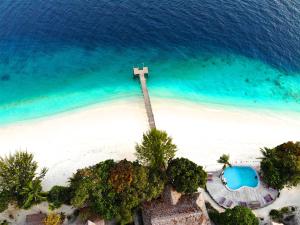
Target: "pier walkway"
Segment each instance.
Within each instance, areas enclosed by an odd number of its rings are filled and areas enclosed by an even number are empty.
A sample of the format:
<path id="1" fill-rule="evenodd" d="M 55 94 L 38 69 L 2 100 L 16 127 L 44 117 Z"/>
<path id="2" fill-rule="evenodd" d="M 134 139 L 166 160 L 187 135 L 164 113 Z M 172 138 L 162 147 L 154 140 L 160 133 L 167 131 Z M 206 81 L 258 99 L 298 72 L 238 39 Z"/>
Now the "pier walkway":
<path id="1" fill-rule="evenodd" d="M 137 68 L 133 68 L 133 72 L 134 76 L 138 76 L 140 81 L 141 86 L 144 98 L 145 107 L 146 109 L 150 129 L 155 128 L 156 128 L 154 117 L 153 113 L 150 99 L 146 83 L 146 77 L 144 76 L 148 75 L 148 67 L 144 67 L 141 69 Z"/>

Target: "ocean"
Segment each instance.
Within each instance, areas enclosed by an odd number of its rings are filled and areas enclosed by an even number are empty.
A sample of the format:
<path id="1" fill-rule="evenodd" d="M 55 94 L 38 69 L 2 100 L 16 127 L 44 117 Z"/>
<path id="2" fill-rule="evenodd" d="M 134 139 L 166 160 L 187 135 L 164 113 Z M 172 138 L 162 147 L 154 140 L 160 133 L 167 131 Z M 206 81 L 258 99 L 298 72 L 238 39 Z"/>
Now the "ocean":
<path id="1" fill-rule="evenodd" d="M 23 120 L 47 116 L 99 103 L 131 98 L 142 94 L 137 80 L 133 79 L 132 66 L 148 66 L 150 71 L 148 82 L 151 97 L 179 99 L 201 103 L 290 111 L 300 113 L 300 1 L 278 0 L 245 0 L 241 1 L 225 0 L 119 0 L 50 0 L 1 0 L 0 5 L 0 125 Z"/>

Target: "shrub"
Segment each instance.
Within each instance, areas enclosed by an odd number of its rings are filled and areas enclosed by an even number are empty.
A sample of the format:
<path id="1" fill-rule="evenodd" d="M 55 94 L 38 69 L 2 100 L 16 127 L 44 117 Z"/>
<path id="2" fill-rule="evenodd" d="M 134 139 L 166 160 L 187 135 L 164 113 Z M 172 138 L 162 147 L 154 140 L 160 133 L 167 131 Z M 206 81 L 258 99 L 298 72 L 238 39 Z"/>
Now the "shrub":
<path id="1" fill-rule="evenodd" d="M 280 222 L 278 221 L 281 221 L 283 218 L 283 214 L 278 210 L 273 209 L 269 212 L 269 216 L 270 216 L 272 220 Z"/>
<path id="2" fill-rule="evenodd" d="M 237 206 L 232 209 L 226 209 L 225 212 L 221 213 L 215 213 L 217 212 L 210 213 L 212 221 L 218 225 L 242 225 L 240 224 L 247 225 L 258 225 L 259 221 L 255 216 L 251 210 L 251 209 L 245 207 Z"/>
<path id="3" fill-rule="evenodd" d="M 290 212 L 292 212 L 294 207 L 288 208 L 290 207 L 284 207 L 278 210 L 274 209 L 272 209 L 269 213 L 269 215 L 273 221 L 277 222 L 282 223 L 284 218 L 284 215 Z"/>
<path id="4" fill-rule="evenodd" d="M 4 221 L 0 221 L 0 225 L 9 225 L 9 222 L 5 220 Z"/>
<path id="5" fill-rule="evenodd" d="M 300 183 L 300 143 L 287 142 L 276 147 L 272 149 L 265 148 L 261 150 L 263 157 L 261 163 L 261 170 L 263 177 L 263 181 L 270 186 L 277 189 L 281 189 L 286 186 L 290 187 L 295 186 Z"/>
<path id="6" fill-rule="evenodd" d="M 4 211 L 8 208 L 8 205 L 10 201 L 10 195 L 9 197 L 7 192 L 1 192 L 0 195 L 0 213 Z"/>
<path id="7" fill-rule="evenodd" d="M 169 183 L 179 192 L 187 193 L 191 193 L 196 192 L 199 187 L 205 187 L 207 177 L 207 173 L 203 170 L 202 166 L 199 166 L 193 162 L 185 158 L 177 158 L 170 161 L 167 170 L 167 175 Z"/>
<path id="8" fill-rule="evenodd" d="M 52 214 L 50 214 L 43 220 L 43 224 L 46 225 L 60 225 L 64 222 L 63 221 L 60 214 L 50 213 Z"/>
<path id="9" fill-rule="evenodd" d="M 47 197 L 49 204 L 50 202 L 50 206 L 52 209 L 59 208 L 62 204 L 66 204 L 66 205 L 70 204 L 71 195 L 70 193 L 70 189 L 69 187 L 57 186 L 53 186 L 49 192 Z"/>

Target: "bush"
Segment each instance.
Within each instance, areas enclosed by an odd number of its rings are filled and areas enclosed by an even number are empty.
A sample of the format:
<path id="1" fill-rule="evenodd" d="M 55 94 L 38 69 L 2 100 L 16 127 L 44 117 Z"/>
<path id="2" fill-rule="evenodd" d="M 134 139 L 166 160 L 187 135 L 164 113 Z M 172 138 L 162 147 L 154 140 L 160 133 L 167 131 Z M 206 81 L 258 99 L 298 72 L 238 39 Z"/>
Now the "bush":
<path id="1" fill-rule="evenodd" d="M 278 221 L 278 222 L 282 220 L 283 218 L 283 214 L 278 210 L 272 209 L 269 213 L 269 215 L 273 221 Z"/>
<path id="2" fill-rule="evenodd" d="M 48 193 L 48 194 L 47 198 L 49 203 L 50 203 L 50 207 L 53 209 L 58 208 L 63 204 L 69 205 L 70 203 L 71 196 L 70 192 L 70 188 L 68 187 L 59 186 L 55 186 L 51 188 L 51 189 Z"/>
<path id="3" fill-rule="evenodd" d="M 272 149 L 265 148 L 261 150 L 263 157 L 261 163 L 261 169 L 263 177 L 263 181 L 270 186 L 277 189 L 281 189 L 287 186 L 289 187 L 298 185 L 300 181 L 300 143 L 287 142 L 276 147 Z"/>
<path id="4" fill-rule="evenodd" d="M 272 209 L 269 213 L 269 215 L 273 221 L 277 222 L 282 223 L 284 218 L 284 214 L 286 214 L 290 212 L 293 212 L 293 207 L 289 208 L 290 207 L 284 207 L 278 210 L 274 209 Z"/>
<path id="5" fill-rule="evenodd" d="M 207 173 L 203 170 L 202 166 L 199 166 L 193 162 L 185 158 L 177 158 L 170 161 L 167 170 L 167 175 L 169 183 L 179 192 L 187 193 L 191 193 L 196 192 L 199 187 L 205 187 L 207 177 Z"/>
<path id="6" fill-rule="evenodd" d="M 213 212 L 208 215 L 212 216 L 210 217 L 215 224 L 220 225 L 258 225 L 259 221 L 255 216 L 251 210 L 251 209 L 245 207 L 237 206 L 232 209 L 226 209 L 224 213 L 219 213 Z"/>
<path id="7" fill-rule="evenodd" d="M 8 205 L 10 201 L 10 195 L 9 197 L 7 192 L 1 192 L 0 195 L 0 213 L 4 211 L 8 208 Z"/>
<path id="8" fill-rule="evenodd" d="M 9 225 L 9 221 L 8 223 L 5 219 L 4 221 L 0 221 L 0 225 Z"/>
<path id="9" fill-rule="evenodd" d="M 43 224 L 46 225 L 61 225 L 63 222 L 63 220 L 60 214 L 56 214 L 52 213 L 50 214 L 43 220 Z"/>

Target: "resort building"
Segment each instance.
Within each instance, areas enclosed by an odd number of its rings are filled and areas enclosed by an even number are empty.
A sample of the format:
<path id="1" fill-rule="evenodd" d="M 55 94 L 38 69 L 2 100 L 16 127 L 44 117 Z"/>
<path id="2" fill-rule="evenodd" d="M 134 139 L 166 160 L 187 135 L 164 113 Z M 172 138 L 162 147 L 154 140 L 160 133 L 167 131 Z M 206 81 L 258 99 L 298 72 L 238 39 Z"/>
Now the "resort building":
<path id="1" fill-rule="evenodd" d="M 162 198 L 160 199 L 149 202 L 143 204 L 142 210 L 142 214 L 144 225 L 194 225 L 209 225 L 211 224 L 206 210 L 204 198 L 202 193 L 196 193 L 189 195 L 182 195 L 174 190 L 170 187 L 166 187 Z"/>
<path id="2" fill-rule="evenodd" d="M 43 225 L 43 221 L 46 217 L 47 215 L 45 213 L 41 213 L 41 212 L 39 213 L 31 214 L 26 216 L 26 218 L 25 225 Z"/>
<path id="3" fill-rule="evenodd" d="M 85 225 L 105 225 L 106 224 L 104 220 L 98 219 L 99 220 L 95 220 L 91 221 L 89 219 Z"/>

